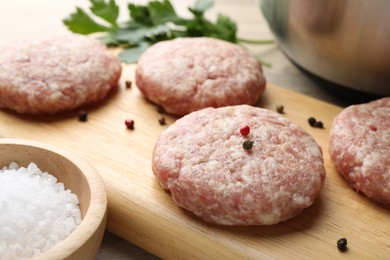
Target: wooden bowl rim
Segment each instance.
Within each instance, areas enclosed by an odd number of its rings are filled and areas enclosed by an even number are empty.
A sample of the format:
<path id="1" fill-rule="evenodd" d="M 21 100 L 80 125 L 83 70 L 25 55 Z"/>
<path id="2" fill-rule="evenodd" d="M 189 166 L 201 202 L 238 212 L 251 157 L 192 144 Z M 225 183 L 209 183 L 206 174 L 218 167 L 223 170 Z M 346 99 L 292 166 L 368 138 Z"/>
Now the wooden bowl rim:
<path id="1" fill-rule="evenodd" d="M 90 203 L 87 212 L 79 225 L 69 236 L 49 250 L 33 258 L 34 259 L 50 259 L 67 258 L 84 245 L 106 219 L 107 213 L 107 194 L 104 182 L 95 168 L 85 160 L 69 151 L 41 142 L 27 139 L 9 138 L 0 138 L 0 145 L 4 144 L 11 145 L 30 146 L 46 150 L 50 152 L 55 153 L 67 159 L 80 169 L 85 176 L 90 189 Z"/>

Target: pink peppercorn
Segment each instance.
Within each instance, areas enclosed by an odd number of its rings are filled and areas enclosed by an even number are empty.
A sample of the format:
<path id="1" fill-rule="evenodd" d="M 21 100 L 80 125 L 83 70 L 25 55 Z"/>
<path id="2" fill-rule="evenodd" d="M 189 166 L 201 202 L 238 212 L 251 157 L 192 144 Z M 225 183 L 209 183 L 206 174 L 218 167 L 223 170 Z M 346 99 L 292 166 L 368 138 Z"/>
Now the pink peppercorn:
<path id="1" fill-rule="evenodd" d="M 126 127 L 129 129 L 133 130 L 134 128 L 134 120 L 130 119 L 126 119 L 125 122 Z"/>
<path id="2" fill-rule="evenodd" d="M 247 136 L 250 132 L 250 127 L 247 125 L 241 128 L 240 129 L 240 134 L 244 136 Z"/>
<path id="3" fill-rule="evenodd" d="M 371 131 L 377 131 L 377 127 L 373 125 L 370 125 L 369 128 Z"/>

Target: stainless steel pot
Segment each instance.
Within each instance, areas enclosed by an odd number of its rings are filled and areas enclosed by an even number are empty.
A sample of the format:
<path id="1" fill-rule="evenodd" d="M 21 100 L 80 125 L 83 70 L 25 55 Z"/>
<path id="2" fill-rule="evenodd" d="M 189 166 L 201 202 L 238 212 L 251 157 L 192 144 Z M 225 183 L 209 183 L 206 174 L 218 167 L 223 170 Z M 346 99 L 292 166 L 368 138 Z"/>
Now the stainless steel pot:
<path id="1" fill-rule="evenodd" d="M 260 8 L 270 27 L 277 38 L 284 53 L 298 65 L 313 74 L 330 81 L 356 90 L 379 95 L 390 95 L 390 0 L 385 0 L 260 0 Z"/>

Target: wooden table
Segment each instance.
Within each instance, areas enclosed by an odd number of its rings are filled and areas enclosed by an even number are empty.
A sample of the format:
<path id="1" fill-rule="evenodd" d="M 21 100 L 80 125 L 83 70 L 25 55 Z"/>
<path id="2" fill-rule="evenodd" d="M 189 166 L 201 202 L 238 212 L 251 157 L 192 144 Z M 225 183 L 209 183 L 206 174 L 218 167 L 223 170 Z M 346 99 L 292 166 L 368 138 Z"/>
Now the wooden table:
<path id="1" fill-rule="evenodd" d="M 288 102 L 290 95 L 294 104 L 299 102 L 302 97 L 293 93 L 298 92 L 335 105 L 328 105 L 309 98 L 304 100 L 309 103 L 318 104 L 330 110 L 329 114 L 323 114 L 329 124 L 331 117 L 342 108 L 336 106 L 342 107 L 353 103 L 357 103 L 372 98 L 358 93 L 340 89 L 329 83 L 309 76 L 295 66 L 285 57 L 276 44 L 252 47 L 249 48 L 272 65 L 272 67 L 265 67 L 264 72 L 268 82 L 271 83 L 269 92 L 261 103 L 266 107 L 273 108 L 278 99 Z M 0 0 L 0 43 L 8 41 L 17 41 L 19 37 L 26 35 L 43 35 L 68 31 L 60 21 L 75 10 L 75 6 L 89 7 L 89 3 L 85 0 L 40 0 L 30 1 L 16 0 L 10 1 Z M 239 36 L 244 38 L 263 39 L 269 39 L 273 37 L 258 7 L 257 1 L 251 0 L 236 1 L 232 0 L 216 0 L 214 8 L 208 14 L 210 19 L 214 19 L 217 13 L 222 13 L 227 15 L 237 22 L 239 29 Z M 109 232 L 102 243 L 102 249 L 97 259 L 128 259 L 153 258 L 154 256 L 136 246 L 114 236 Z M 173 0 L 172 2 L 180 14 L 188 15 L 186 8 L 194 2 L 186 0 Z M 128 238 L 131 231 L 120 231 L 118 226 L 109 220 L 108 229 L 121 236 Z M 148 249 L 164 257 L 175 256 L 174 252 L 170 254 L 168 249 L 160 250 L 153 246 L 148 246 Z M 138 230 L 140 232 L 134 242 L 141 246 L 151 233 Z M 111 210 L 114 220 L 121 210 L 117 208 L 130 206 L 117 204 Z M 122 8 L 121 19 L 126 19 L 126 1 L 117 1 Z M 301 124 L 305 124 L 304 119 L 292 111 L 291 118 Z M 309 129 L 313 135 L 321 140 L 325 139 L 324 132 L 317 132 Z M 111 191 L 109 186 L 109 200 L 121 195 Z M 125 74 L 130 78 L 134 77 L 131 65 Z M 8 137 L 11 132 L 4 130 L 0 133 L 0 137 Z M 337 185 L 346 185 L 339 179 L 334 180 Z M 382 215 L 388 213 L 388 207 L 380 210 Z M 197 221 L 188 223 L 189 227 L 199 225 Z M 274 234 L 269 227 L 265 227 L 265 233 Z M 369 205 L 369 201 L 359 197 L 358 199 Z M 235 235 L 243 236 L 246 231 L 240 231 Z M 15 121 L 10 116 L 6 115 L 6 120 Z M 196 256 L 188 254 L 185 258 L 191 258 Z M 121 78 L 121 84 L 124 84 L 125 78 Z M 143 205 L 129 205 L 136 208 Z M 139 97 L 134 88 L 134 96 Z M 390 247 L 387 243 L 388 251 L 390 257 Z M 179 213 L 179 218 L 181 213 L 177 210 L 173 214 Z M 22 137 L 33 137 L 27 134 Z M 124 220 L 123 216 L 117 219 Z M 146 1 L 133 1 L 141 3 Z M 170 118 L 168 122 L 174 122 Z M 190 222 L 192 218 L 187 216 Z M 85 155 L 83 151 L 80 155 Z M 317 208 L 322 206 L 317 204 Z M 315 245 L 312 250 L 316 250 Z"/>

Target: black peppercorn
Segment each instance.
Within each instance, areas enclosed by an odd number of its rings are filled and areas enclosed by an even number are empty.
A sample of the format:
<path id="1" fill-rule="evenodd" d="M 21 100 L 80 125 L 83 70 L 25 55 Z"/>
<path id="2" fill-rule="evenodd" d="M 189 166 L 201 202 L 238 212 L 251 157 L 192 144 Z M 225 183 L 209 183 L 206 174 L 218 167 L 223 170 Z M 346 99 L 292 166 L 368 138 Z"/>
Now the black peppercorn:
<path id="1" fill-rule="evenodd" d="M 346 238 L 342 238 L 337 241 L 337 246 L 340 251 L 344 251 L 347 250 L 347 240 Z"/>
<path id="2" fill-rule="evenodd" d="M 317 122 L 317 120 L 313 117 L 309 117 L 308 120 L 309 125 L 313 127 L 315 127 L 315 126 Z"/>
<path id="3" fill-rule="evenodd" d="M 78 117 L 79 121 L 84 122 L 88 121 L 87 120 L 87 116 L 88 118 L 87 112 L 83 110 L 82 110 L 80 111 L 79 112 Z"/>
<path id="4" fill-rule="evenodd" d="M 129 89 L 131 88 L 132 84 L 132 82 L 128 80 L 128 81 L 125 82 L 126 88 Z"/>
<path id="5" fill-rule="evenodd" d="M 324 125 L 322 121 L 318 121 L 313 117 L 309 117 L 308 120 L 309 125 L 313 127 L 320 128 L 324 128 Z"/>
<path id="6" fill-rule="evenodd" d="M 249 140 L 245 140 L 243 143 L 243 148 L 247 150 L 248 150 L 252 149 L 254 142 Z"/>
<path id="7" fill-rule="evenodd" d="M 319 128 L 323 128 L 323 123 L 321 121 L 318 121 L 315 123 L 315 127 Z"/>
<path id="8" fill-rule="evenodd" d="M 282 105 L 280 105 L 276 107 L 276 111 L 281 114 L 285 113 L 284 112 L 284 106 Z"/>
<path id="9" fill-rule="evenodd" d="M 160 117 L 158 121 L 160 125 L 165 125 L 166 124 L 166 120 L 165 117 L 161 117 L 161 119 Z"/>

